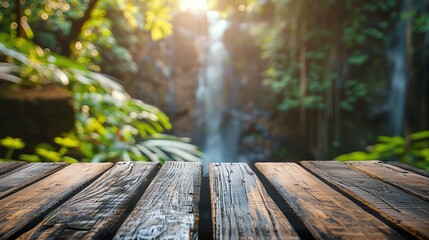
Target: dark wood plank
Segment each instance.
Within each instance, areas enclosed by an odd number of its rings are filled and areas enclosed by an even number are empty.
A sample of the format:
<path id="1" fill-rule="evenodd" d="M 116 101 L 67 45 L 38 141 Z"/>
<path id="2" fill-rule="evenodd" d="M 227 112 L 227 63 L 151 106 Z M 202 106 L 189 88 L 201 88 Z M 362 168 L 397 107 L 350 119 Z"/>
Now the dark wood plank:
<path id="1" fill-rule="evenodd" d="M 406 164 L 401 162 L 394 161 L 391 161 L 387 162 L 387 164 L 395 166 L 412 172 L 422 175 L 426 177 L 429 177 L 429 172 L 422 169 L 417 168 Z"/>
<path id="2" fill-rule="evenodd" d="M 2 178 L 0 178 L 0 199 L 17 191 L 38 180 L 47 176 L 60 169 L 66 165 L 66 163 L 31 163 L 23 166 L 7 174 Z"/>
<path id="3" fill-rule="evenodd" d="M 401 189 L 426 201 L 429 201 L 429 178 L 423 176 L 388 164 L 386 164 L 380 161 L 351 161 L 346 163 L 352 168 L 358 170 L 370 176 L 384 181 Z"/>
<path id="4" fill-rule="evenodd" d="M 217 163 L 209 165 L 209 173 L 214 235 L 215 239 L 299 239 L 289 222 L 267 193 L 259 180 L 246 163 Z"/>
<path id="5" fill-rule="evenodd" d="M 0 175 L 2 175 L 15 169 L 19 167 L 24 165 L 26 163 L 24 162 L 1 162 L 0 165 Z M 0 177 L 4 177 L 2 176 L 0 176 Z"/>
<path id="6" fill-rule="evenodd" d="M 80 163 L 73 164 L 15 193 L 0 200 L 0 239 L 9 238 L 23 228 L 37 220 L 75 192 L 88 182 L 104 172 L 111 167 L 111 163 Z"/>
<path id="7" fill-rule="evenodd" d="M 158 164 L 152 163 L 121 162 L 117 164 L 105 173 L 89 186 L 68 201 L 46 219 L 33 229 L 20 238 L 23 239 L 53 239 L 61 237 L 63 239 L 104 239 L 110 235 L 116 229 L 112 229 L 124 215 L 124 213 L 131 208 L 130 203 L 133 198 L 147 180 L 148 176 L 153 172 Z"/>
<path id="8" fill-rule="evenodd" d="M 321 181 L 298 165 L 294 163 L 257 163 L 256 166 L 262 173 L 274 186 L 297 214 L 316 239 L 401 239 L 402 237 L 382 222 L 370 214 L 366 212 L 353 202 Z"/>
<path id="9" fill-rule="evenodd" d="M 411 195 L 389 184 L 366 175 L 358 171 L 351 169 L 349 165 L 335 161 L 307 161 L 301 163 L 313 172 L 327 181 L 333 184 L 356 199 L 379 213 L 387 219 L 391 221 L 399 227 L 409 232 L 417 237 L 425 239 L 429 238 L 429 203 L 421 199 Z"/>
<path id="10" fill-rule="evenodd" d="M 166 162 L 163 166 L 142 197 L 133 211 L 120 228 L 113 239 L 192 239 L 196 237 L 198 226 L 198 205 L 200 196 L 201 174 L 201 163 L 171 162 Z"/>

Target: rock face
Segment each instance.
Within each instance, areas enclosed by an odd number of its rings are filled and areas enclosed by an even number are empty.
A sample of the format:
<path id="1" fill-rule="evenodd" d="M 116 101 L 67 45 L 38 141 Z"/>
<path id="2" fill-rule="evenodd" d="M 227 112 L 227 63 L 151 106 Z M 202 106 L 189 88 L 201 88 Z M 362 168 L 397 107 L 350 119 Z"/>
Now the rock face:
<path id="1" fill-rule="evenodd" d="M 174 99 L 174 106 L 169 108 L 172 112 L 171 117 L 174 133 L 180 136 L 184 136 L 191 137 L 194 131 L 196 116 L 196 91 L 198 87 L 198 79 L 203 62 L 202 47 L 205 43 L 203 42 L 206 38 L 207 32 L 207 19 L 205 14 L 195 14 L 184 12 L 179 14 L 175 17 L 174 24 L 174 34 L 172 38 L 174 53 L 174 59 L 172 67 L 172 73 L 174 81 L 174 92 L 171 97 Z"/>
<path id="2" fill-rule="evenodd" d="M 198 84 L 198 77 L 202 64 L 203 66 L 201 51 L 202 40 L 206 34 L 206 19 L 205 15 L 197 15 L 185 12 L 177 14 L 173 20 L 174 34 L 168 38 L 154 42 L 147 33 L 142 33 L 138 36 L 139 40 L 133 52 L 133 58 L 139 66 L 138 73 L 131 76 L 121 76 L 122 83 L 128 92 L 132 97 L 140 99 L 159 108 L 168 115 L 173 126 L 173 134 L 184 137 L 191 137 L 195 124 L 196 99 L 195 94 Z"/>
<path id="3" fill-rule="evenodd" d="M 182 136 L 191 137 L 194 130 L 195 122 L 196 103 L 195 96 L 195 92 L 198 86 L 198 69 L 191 69 L 185 72 L 178 71 L 176 74 L 175 89 L 175 100 L 176 106 L 171 118 L 172 123 L 175 134 Z"/>
<path id="4" fill-rule="evenodd" d="M 74 113 L 71 94 L 67 91 L 60 87 L 55 85 L 44 85 L 26 89 L 22 88 L 6 89 L 4 86 L 2 92 L 0 92 L 0 138 L 8 136 L 22 138 L 26 143 L 26 150 L 32 151 L 35 144 L 42 142 L 52 142 L 53 138 L 59 136 L 63 133 L 72 130 L 74 126 Z"/>

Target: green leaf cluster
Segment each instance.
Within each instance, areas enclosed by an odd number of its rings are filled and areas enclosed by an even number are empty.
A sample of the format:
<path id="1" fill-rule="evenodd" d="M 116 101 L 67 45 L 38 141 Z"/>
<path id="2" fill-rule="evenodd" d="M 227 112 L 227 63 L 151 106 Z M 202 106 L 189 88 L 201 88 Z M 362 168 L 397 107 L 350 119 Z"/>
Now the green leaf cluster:
<path id="1" fill-rule="evenodd" d="M 7 138 L 0 139 L 0 146 L 1 146 L 7 149 L 7 152 L 4 158 L 8 160 L 11 159 L 15 150 L 19 150 L 25 147 L 25 143 L 21 140 L 23 139 L 9 137 L 5 137 Z"/>
<path id="2" fill-rule="evenodd" d="M 40 161 L 49 162 L 63 162 L 74 163 L 78 162 L 78 160 L 70 156 L 65 155 L 70 148 L 78 147 L 78 142 L 75 140 L 67 137 L 63 138 L 59 137 L 54 138 L 54 142 L 60 146 L 60 149 L 57 151 L 54 147 L 49 144 L 41 143 L 36 146 L 34 150 L 35 154 L 20 154 L 19 159 L 24 161 L 31 162 L 42 162 Z M 18 138 L 7 137 L 0 140 L 0 145 L 8 149 L 8 151 L 3 159 L 0 159 L 0 161 L 14 161 L 13 156 L 13 150 L 19 150 L 24 148 L 25 144 L 22 139 Z"/>
<path id="3" fill-rule="evenodd" d="M 378 137 L 378 143 L 368 147 L 366 152 L 359 151 L 338 156 L 335 160 L 342 161 L 367 160 L 380 160 L 384 161 L 391 160 L 397 160 L 429 171 L 429 131 L 421 131 L 409 135 L 406 139 L 398 136 L 393 137 L 381 136 Z"/>
<path id="4" fill-rule="evenodd" d="M 255 25 L 269 25 L 270 29 L 256 27 L 261 35 L 265 35 L 260 42 L 262 57 L 267 62 L 264 82 L 281 100 L 278 107 L 281 111 L 285 111 L 302 106 L 308 109 L 325 109 L 330 103 L 330 96 L 334 90 L 345 92 L 339 96 L 339 104 L 342 110 L 353 110 L 357 101 L 364 98 L 375 82 L 368 80 L 376 78 L 387 81 L 389 76 L 384 73 L 373 69 L 382 69 L 386 67 L 386 61 L 373 61 L 374 58 L 385 59 L 384 49 L 389 37 L 388 33 L 396 23 L 398 19 L 390 14 L 398 14 L 399 5 L 397 1 L 392 0 L 338 1 L 340 0 L 322 1 L 316 4 L 310 1 L 289 0 L 291 1 L 272 1 L 255 6 L 263 9 L 255 18 Z"/>
<path id="5" fill-rule="evenodd" d="M 100 70 L 100 65 L 112 73 L 137 73 L 138 63 L 133 57 L 134 46 L 138 44 L 140 35 L 148 34 L 155 42 L 172 34 L 172 26 L 170 22 L 172 18 L 173 9 L 170 5 L 174 5 L 176 1 L 164 0 L 72 0 L 68 1 L 56 0 L 34 0 L 30 1 L 5 1 L 0 6 L 0 32 L 13 37 L 25 37 L 51 51 L 70 56 L 78 63 L 87 65 L 91 70 Z M 17 17 L 16 4 L 20 4 L 20 21 Z M 83 25 L 75 32 L 73 27 L 82 21 Z M 18 21 L 24 33 L 18 36 Z M 89 9 L 89 19 L 84 18 Z M 94 8 L 89 6 L 95 1 Z M 69 39 L 73 39 L 70 43 Z"/>
<path id="6" fill-rule="evenodd" d="M 200 159 L 200 153 L 196 147 L 188 143 L 188 140 L 160 135 L 165 131 L 171 129 L 171 125 L 167 116 L 157 108 L 130 97 L 116 80 L 104 74 L 94 72 L 81 65 L 61 56 L 44 51 L 38 46 L 22 38 L 9 38 L 0 34 L 0 52 L 13 68 L 0 69 L 4 75 L 15 77 L 21 85 L 29 84 L 58 83 L 69 89 L 73 93 L 75 110 L 75 130 L 67 135 L 65 139 L 57 138 L 53 141 L 62 146 L 58 153 L 48 148 L 36 148 L 37 158 L 28 155 L 27 160 L 43 160 L 54 161 L 65 160 L 63 157 L 68 148 L 77 146 L 82 156 L 80 156 L 83 161 L 141 160 L 145 161 L 149 160 L 162 162 L 167 160 L 196 161 Z"/>

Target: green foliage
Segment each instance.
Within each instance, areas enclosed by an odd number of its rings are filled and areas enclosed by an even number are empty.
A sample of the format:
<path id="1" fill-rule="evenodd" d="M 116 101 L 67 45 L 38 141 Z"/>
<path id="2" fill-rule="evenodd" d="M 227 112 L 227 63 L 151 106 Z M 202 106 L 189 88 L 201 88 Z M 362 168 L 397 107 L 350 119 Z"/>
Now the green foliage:
<path id="1" fill-rule="evenodd" d="M 34 149 L 35 153 L 34 155 L 22 154 L 20 155 L 20 159 L 25 161 L 34 162 L 41 162 L 39 161 L 48 162 L 62 162 L 75 163 L 79 162 L 78 160 L 65 154 L 71 149 L 77 147 L 78 143 L 77 141 L 68 137 L 63 138 L 57 137 L 53 141 L 60 146 L 60 150 L 56 150 L 53 146 L 45 143 L 39 144 Z"/>
<path id="2" fill-rule="evenodd" d="M 288 1 L 266 1 L 258 4 L 253 1 L 221 3 L 237 11 L 233 14 L 240 16 L 239 4 L 252 7 L 252 21 L 253 37 L 258 41 L 262 51 L 261 57 L 266 61 L 264 84 L 270 88 L 278 97 L 278 110 L 287 111 L 294 108 L 303 107 L 309 109 L 323 109 L 329 107 L 330 99 L 334 91 L 347 93 L 338 95 L 337 100 L 341 109 L 346 110 L 353 110 L 359 100 L 365 100 L 364 96 L 371 91 L 379 89 L 380 82 L 388 82 L 390 76 L 386 70 L 389 66 L 386 57 L 386 48 L 393 35 L 394 29 L 398 22 L 411 20 L 411 34 L 426 33 L 428 28 L 428 13 L 423 2 L 414 2 L 412 11 L 401 12 L 401 1 L 389 0 L 366 0 L 362 1 L 344 0 L 321 1 L 316 4 L 310 1 L 292 0 Z"/>
<path id="3" fill-rule="evenodd" d="M 163 1 L 151 1 L 147 3 L 148 10 L 145 15 L 146 17 L 146 23 L 145 30 L 150 31 L 152 39 L 156 41 L 161 39 L 167 36 L 172 34 L 172 24 L 169 22 L 172 18 L 171 13 L 171 8 Z"/>
<path id="4" fill-rule="evenodd" d="M 48 144 L 44 143 L 39 144 L 34 150 L 36 154 L 31 155 L 29 154 L 22 154 L 18 157 L 21 160 L 29 162 L 39 162 L 43 161 L 54 162 L 58 162 L 62 161 L 64 162 L 75 163 L 79 161 L 72 157 L 65 155 L 69 148 L 77 147 L 77 141 L 69 138 L 64 138 L 56 137 L 53 141 L 62 147 L 56 152 L 55 148 Z M 13 150 L 19 150 L 24 148 L 25 144 L 22 139 L 18 138 L 7 137 L 0 140 L 0 145 L 8 149 L 5 158 L 0 159 L 0 161 L 14 161 L 12 158 L 13 154 Z"/>
<path id="5" fill-rule="evenodd" d="M 76 119 L 77 117 L 75 134 L 77 138 L 84 140 L 81 144 L 80 147 L 86 158 L 90 158 L 96 155 L 97 161 L 104 160 L 111 157 L 122 157 L 130 160 L 129 156 L 141 158 L 136 152 L 135 145 L 146 138 L 151 137 L 171 128 L 171 125 L 166 115 L 153 106 L 146 104 L 139 100 L 128 98 L 117 99 L 110 95 L 98 93 L 77 93 L 75 95 Z M 106 154 L 105 151 L 112 152 L 111 154 Z"/>
<path id="6" fill-rule="evenodd" d="M 266 35 L 261 42 L 262 56 L 267 62 L 264 82 L 281 100 L 278 107 L 281 111 L 285 111 L 302 106 L 306 108 L 323 109 L 327 107 L 334 87 L 338 91 L 344 90 L 347 94 L 342 94 L 339 104 L 343 110 L 353 110 L 356 102 L 364 96 L 372 83 L 369 79 L 368 74 L 373 78 L 377 71 L 362 71 L 361 69 L 383 68 L 386 62 L 368 61 L 372 58 L 384 59 L 384 46 L 389 37 L 385 32 L 393 27 L 397 20 L 388 14 L 395 12 L 398 7 L 397 1 L 388 0 L 342 1 L 322 1 L 316 5 L 308 1 L 291 0 L 293 1 L 273 1 L 257 6 L 267 11 L 262 11 L 263 16 L 256 19 L 267 19 L 271 30 L 267 33 L 266 29 L 261 28 L 259 34 Z M 387 80 L 389 76 L 382 72 L 381 79 Z M 346 73 L 341 69 L 347 69 Z"/>
<path id="7" fill-rule="evenodd" d="M 348 111 L 352 111 L 354 107 L 354 104 L 361 98 L 362 98 L 368 94 L 368 92 L 367 87 L 365 83 L 354 80 L 350 80 L 346 83 L 345 90 L 345 96 L 349 96 L 341 102 L 340 105 L 341 108 Z"/>
<path id="8" fill-rule="evenodd" d="M 25 36 L 44 48 L 63 55 L 70 56 L 78 63 L 87 65 L 92 70 L 100 70 L 100 65 L 109 70 L 109 73 L 136 73 L 138 64 L 131 54 L 139 40 L 137 36 L 144 34 L 151 36 L 154 42 L 171 35 L 172 31 L 171 19 L 173 8 L 168 5 L 174 5 L 176 1 L 164 0 L 73 0 L 68 1 L 52 0 L 33 0 L 31 1 L 5 1 L 0 7 L 0 32 L 6 33 L 10 36 L 16 37 L 18 33 L 18 22 L 23 30 L 21 37 Z M 20 13 L 21 21 L 17 20 L 16 6 L 20 2 Z"/>
<path id="9" fill-rule="evenodd" d="M 367 148 L 367 152 L 354 152 L 336 157 L 336 160 L 341 161 L 368 160 L 381 160 L 385 161 L 390 160 L 397 160 L 429 171 L 429 131 L 422 131 L 411 134 L 408 138 L 382 136 L 378 137 L 378 143 Z"/>
<path id="10" fill-rule="evenodd" d="M 9 160 L 11 159 L 15 150 L 19 150 L 25 147 L 25 143 L 21 140 L 23 139 L 9 137 L 5 137 L 7 138 L 0 139 L 0 146 L 7 148 L 7 152 L 4 159 Z"/>
<path id="11" fill-rule="evenodd" d="M 399 30 L 406 32 L 407 41 L 407 88 L 412 88 L 425 81 L 426 69 L 427 42 L 425 36 L 427 32 L 428 20 L 427 1 L 368 0 L 327 0 L 314 2 L 303 0 L 271 1 L 237 1 L 221 1 L 222 9 L 227 9 L 232 13 L 230 19 L 237 21 L 251 33 L 252 40 L 259 44 L 263 75 L 263 84 L 272 92 L 270 105 L 277 110 L 273 115 L 292 120 L 294 131 L 288 125 L 281 134 L 299 142 L 302 147 L 301 154 L 307 154 L 316 158 L 330 158 L 346 144 L 350 144 L 343 132 L 352 132 L 359 129 L 371 119 L 372 126 L 362 134 L 356 134 L 357 142 L 368 141 L 386 130 L 380 122 L 382 113 L 391 110 L 386 108 L 389 96 L 389 90 L 393 64 L 390 58 Z M 427 100 L 422 96 L 419 105 Z M 353 112 L 359 112 L 359 116 L 351 116 Z M 407 109 L 412 104 L 407 99 Z M 414 118 L 418 118 L 419 113 L 415 113 Z M 413 11 L 403 10 L 410 7 Z M 416 96 L 418 91 L 412 91 Z"/>
<path id="12" fill-rule="evenodd" d="M 25 147 L 25 143 L 21 140 L 23 139 L 8 137 L 7 137 L 0 140 L 0 145 L 8 149 L 18 150 L 23 148 Z"/>
<path id="13" fill-rule="evenodd" d="M 55 138 L 54 141 L 61 146 L 59 151 L 44 147 L 35 149 L 37 156 L 24 156 L 26 160 L 62 161 L 73 160 L 69 158 L 64 159 L 64 155 L 69 148 L 77 146 L 81 153 L 83 161 L 102 161 L 123 159 L 128 161 L 132 160 L 149 160 L 162 162 L 167 160 L 196 161 L 200 159 L 200 153 L 196 147 L 187 143 L 182 139 L 160 135 L 164 131 L 171 129 L 171 125 L 167 116 L 155 107 L 136 99 L 130 98 L 121 85 L 112 78 L 106 75 L 90 71 L 83 66 L 73 62 L 65 57 L 43 51 L 40 47 L 21 38 L 15 39 L 0 35 L 0 51 L 9 62 L 10 68 L 3 69 L 0 76 L 9 81 L 11 76 L 19 80 L 13 83 L 28 84 L 59 83 L 73 92 L 76 116 L 75 120 L 75 130 L 68 134 L 67 138 Z"/>

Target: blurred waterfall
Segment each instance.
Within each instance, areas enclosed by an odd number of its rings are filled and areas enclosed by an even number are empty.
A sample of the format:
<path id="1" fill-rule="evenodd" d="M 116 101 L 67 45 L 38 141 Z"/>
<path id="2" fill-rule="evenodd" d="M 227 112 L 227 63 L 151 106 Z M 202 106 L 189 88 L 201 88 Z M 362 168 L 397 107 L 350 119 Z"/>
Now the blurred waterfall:
<path id="1" fill-rule="evenodd" d="M 407 68 L 408 61 L 407 60 L 407 22 L 403 19 L 399 17 L 396 27 L 388 53 L 390 61 L 392 65 L 390 86 L 389 107 L 389 133 L 393 136 L 403 136 L 405 114 L 406 98 L 408 73 Z M 404 0 L 402 4 L 402 12 L 407 11 L 409 8 L 408 0 Z"/>
<path id="2" fill-rule="evenodd" d="M 204 58 L 205 66 L 200 70 L 199 83 L 196 94 L 197 102 L 196 118 L 197 122 L 196 130 L 196 136 L 200 136 L 199 139 L 194 139 L 202 148 L 205 154 L 203 161 L 206 172 L 208 162 L 228 162 L 237 161 L 237 140 L 240 133 L 240 127 L 236 121 L 230 120 L 226 120 L 226 113 L 229 107 L 226 100 L 225 81 L 226 72 L 225 67 L 225 61 L 228 57 L 228 53 L 223 42 L 223 35 L 229 23 L 224 19 L 220 18 L 219 13 L 215 12 L 207 12 L 208 24 L 208 38 L 203 40 L 202 53 Z"/>

